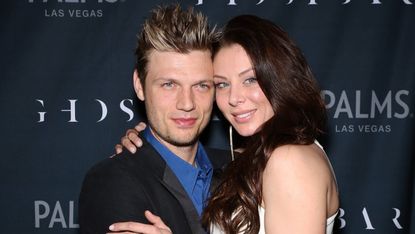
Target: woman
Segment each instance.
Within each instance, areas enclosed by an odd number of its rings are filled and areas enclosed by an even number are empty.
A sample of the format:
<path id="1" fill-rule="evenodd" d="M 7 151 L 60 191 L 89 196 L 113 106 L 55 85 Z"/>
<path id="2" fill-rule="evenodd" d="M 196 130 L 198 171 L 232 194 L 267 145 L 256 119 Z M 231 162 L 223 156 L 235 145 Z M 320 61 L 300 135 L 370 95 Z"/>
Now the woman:
<path id="1" fill-rule="evenodd" d="M 229 21 L 220 40 L 214 47 L 214 81 L 216 88 L 216 103 L 225 117 L 242 137 L 248 137 L 246 143 L 238 157 L 227 167 L 222 182 L 211 196 L 202 218 L 203 224 L 210 228 L 212 233 L 332 233 L 334 219 L 339 207 L 339 202 L 336 181 L 330 164 L 322 148 L 315 139 L 324 131 L 326 117 L 324 103 L 320 96 L 319 90 L 308 65 L 301 52 L 284 31 L 270 21 L 253 16 L 244 15 L 236 17 Z M 161 221 L 157 221 L 154 226 L 160 226 L 164 231 L 168 230 Z M 141 231 L 132 225 L 130 231 Z"/>

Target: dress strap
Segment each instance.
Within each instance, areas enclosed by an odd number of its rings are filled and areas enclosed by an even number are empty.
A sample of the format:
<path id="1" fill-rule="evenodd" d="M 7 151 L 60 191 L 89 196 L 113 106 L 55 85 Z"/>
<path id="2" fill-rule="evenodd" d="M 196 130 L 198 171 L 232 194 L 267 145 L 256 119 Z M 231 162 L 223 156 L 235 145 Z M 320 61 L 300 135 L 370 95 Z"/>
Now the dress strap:
<path id="1" fill-rule="evenodd" d="M 335 181 L 337 192 L 338 190 L 338 185 L 336 176 L 334 172 L 334 170 L 330 161 L 322 145 L 316 140 L 314 140 L 314 144 L 315 144 L 323 151 L 327 161 L 330 167 L 331 172 Z"/>

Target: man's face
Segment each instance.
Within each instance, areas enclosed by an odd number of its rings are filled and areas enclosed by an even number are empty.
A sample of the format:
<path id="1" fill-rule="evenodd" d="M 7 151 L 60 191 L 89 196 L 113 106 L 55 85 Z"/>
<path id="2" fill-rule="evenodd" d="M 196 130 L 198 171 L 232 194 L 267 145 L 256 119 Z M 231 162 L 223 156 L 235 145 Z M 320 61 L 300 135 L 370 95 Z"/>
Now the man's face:
<path id="1" fill-rule="evenodd" d="M 213 104 L 214 97 L 213 74 L 213 69 L 210 52 L 206 51 L 194 50 L 187 54 L 183 54 L 175 52 L 166 52 L 152 51 L 148 58 L 148 72 L 145 81 L 145 86 L 143 89 L 135 71 L 134 80 L 134 84 L 138 97 L 145 102 L 147 117 L 153 133 L 157 139 L 167 146 L 190 146 L 196 142 L 200 134 L 209 122 Z"/>

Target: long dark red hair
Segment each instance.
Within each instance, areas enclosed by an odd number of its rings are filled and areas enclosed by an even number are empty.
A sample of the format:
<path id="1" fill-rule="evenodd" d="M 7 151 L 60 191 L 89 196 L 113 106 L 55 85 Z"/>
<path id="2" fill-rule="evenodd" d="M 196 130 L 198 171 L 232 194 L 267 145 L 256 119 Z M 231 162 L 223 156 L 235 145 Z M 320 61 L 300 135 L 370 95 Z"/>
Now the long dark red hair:
<path id="1" fill-rule="evenodd" d="M 226 169 L 221 183 L 211 196 L 202 218 L 203 223 L 207 228 L 212 223 L 216 223 L 227 233 L 236 233 L 240 232 L 258 234 L 260 226 L 258 208 L 262 201 L 262 175 L 269 157 L 276 147 L 287 144 L 299 144 L 303 145 L 310 144 L 322 133 L 325 127 L 326 115 L 324 103 L 321 98 L 319 88 L 301 51 L 281 28 L 269 21 L 255 16 L 243 15 L 234 18 L 228 22 L 219 41 L 214 46 L 214 55 L 222 48 L 236 43 L 244 48 L 252 62 L 259 85 L 272 106 L 275 115 L 261 126 L 261 130 L 249 138 L 244 150 Z"/>

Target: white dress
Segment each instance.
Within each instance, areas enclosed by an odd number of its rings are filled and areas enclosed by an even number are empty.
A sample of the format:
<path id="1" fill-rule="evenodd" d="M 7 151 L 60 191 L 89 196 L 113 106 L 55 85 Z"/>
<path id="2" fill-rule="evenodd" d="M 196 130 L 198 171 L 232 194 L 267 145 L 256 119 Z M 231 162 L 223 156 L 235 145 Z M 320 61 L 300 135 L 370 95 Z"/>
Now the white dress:
<path id="1" fill-rule="evenodd" d="M 337 210 L 337 212 L 328 218 L 326 220 L 326 234 L 332 234 L 333 232 L 333 228 L 336 215 L 337 217 L 338 212 Z M 264 222 L 265 210 L 264 208 L 260 206 L 258 209 L 260 222 L 260 229 L 258 234 L 265 234 L 265 224 Z M 213 234 L 224 234 L 224 232 L 221 228 L 214 224 L 212 224 L 210 228 L 210 233 Z M 324 151 L 323 147 L 318 143 L 320 142 L 315 141 L 315 144 L 321 148 Z M 334 175 L 333 169 L 331 168 L 333 174 Z M 330 166 L 331 167 L 331 164 L 329 162 Z M 239 232 L 242 233 L 244 232 Z"/>
<path id="2" fill-rule="evenodd" d="M 326 220 L 326 234 L 332 234 L 333 232 L 333 228 L 336 215 L 337 217 L 338 212 L 335 213 Z M 261 207 L 259 207 L 258 212 L 259 210 L 260 225 L 260 229 L 258 233 L 259 234 L 265 234 L 265 228 L 264 219 L 265 209 Z M 213 234 L 224 234 L 224 232 L 216 225 L 211 225 L 211 229 L 210 233 Z M 242 233 L 244 232 L 239 232 Z"/>

